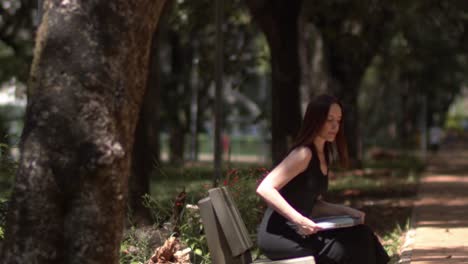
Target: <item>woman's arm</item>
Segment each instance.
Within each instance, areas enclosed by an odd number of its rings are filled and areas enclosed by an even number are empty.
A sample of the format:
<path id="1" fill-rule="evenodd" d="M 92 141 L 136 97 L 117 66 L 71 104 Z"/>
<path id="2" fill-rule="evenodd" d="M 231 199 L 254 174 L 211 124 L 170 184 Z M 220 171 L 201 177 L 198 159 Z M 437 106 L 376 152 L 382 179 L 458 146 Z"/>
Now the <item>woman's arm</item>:
<path id="1" fill-rule="evenodd" d="M 261 197 L 276 211 L 290 221 L 297 225 L 301 234 L 308 235 L 317 232 L 320 228 L 316 226 L 314 222 L 297 211 L 283 198 L 279 192 L 279 190 L 291 180 L 306 169 L 312 156 L 311 150 L 305 147 L 301 147 L 292 151 L 284 160 L 267 175 L 257 188 L 256 192 Z"/>
<path id="2" fill-rule="evenodd" d="M 347 206 L 326 202 L 320 199 L 321 200 L 317 200 L 315 204 L 311 214 L 311 218 L 322 217 L 326 216 L 349 215 L 354 216 L 352 217 L 357 217 L 362 221 L 360 222 L 364 223 L 365 216 L 365 213 L 356 209 Z"/>

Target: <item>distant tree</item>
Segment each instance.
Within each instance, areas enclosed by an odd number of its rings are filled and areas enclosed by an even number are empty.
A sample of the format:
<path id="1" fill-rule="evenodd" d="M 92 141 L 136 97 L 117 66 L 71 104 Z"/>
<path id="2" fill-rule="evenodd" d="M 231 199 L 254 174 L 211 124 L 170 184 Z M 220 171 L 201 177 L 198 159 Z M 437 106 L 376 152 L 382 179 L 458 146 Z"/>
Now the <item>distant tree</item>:
<path id="1" fill-rule="evenodd" d="M 251 12 L 253 18 L 265 35 L 269 45 L 271 65 L 272 81 L 271 106 L 272 156 L 274 164 L 279 162 L 284 156 L 299 129 L 301 121 L 300 94 L 299 92 L 300 78 L 300 67 L 298 45 L 299 38 L 298 37 L 299 32 L 298 21 L 302 2 L 301 0 L 287 1 L 276 0 L 272 1 L 250 0 L 245 1 Z"/>
<path id="2" fill-rule="evenodd" d="M 32 57 L 32 52 L 34 32 L 33 21 L 36 1 L 31 0 L 17 1 L 8 1 L 4 0 L 0 2 L 0 85 L 5 82 L 11 81 L 12 85 L 25 82 L 27 78 Z M 10 146 L 12 142 L 9 132 L 8 120 L 11 119 L 11 112 L 2 108 L 0 112 L 0 142 Z M 5 146 L 0 149 L 1 160 L 9 159 L 9 152 Z M 17 89 L 17 94 L 24 95 L 22 89 Z"/>
<path id="3" fill-rule="evenodd" d="M 1 255 L 2 263 L 107 263 L 116 264 L 119 260 L 119 248 L 123 229 L 135 127 L 146 86 L 151 38 L 165 1 L 136 0 L 131 2 L 122 0 L 112 1 L 95 0 L 82 2 L 72 1 L 44 1 L 45 12 L 38 32 L 28 91 L 28 101 L 26 117 L 21 143 L 21 155 L 7 220 L 7 225 Z"/>
<path id="4" fill-rule="evenodd" d="M 400 2 L 397 7 L 398 13 L 397 19 L 393 22 L 395 31 L 380 51 L 369 68 L 362 87 L 360 99 L 365 128 L 363 133 L 369 144 L 382 144 L 389 147 L 414 148 L 417 141 L 417 135 L 421 135 L 421 126 L 430 126 L 435 122 L 434 117 L 438 118 L 439 125 L 443 124 L 449 107 L 458 95 L 462 86 L 467 82 L 468 42 L 466 38 L 468 25 L 463 17 L 468 9 L 467 3 L 460 1 L 451 3 L 443 2 L 436 4 L 430 1 L 413 1 L 409 2 Z M 426 120 L 422 120 L 424 111 Z"/>
<path id="5" fill-rule="evenodd" d="M 360 164 L 359 148 L 361 137 L 359 125 L 360 121 L 357 101 L 362 78 L 373 59 L 393 32 L 393 22 L 395 18 L 395 9 L 391 3 L 373 0 L 359 1 L 308 1 L 304 2 L 304 13 L 320 32 L 323 42 L 324 55 L 326 70 L 329 76 L 329 92 L 336 95 L 343 101 L 345 109 L 344 125 L 351 161 L 356 165 Z"/>
<path id="6" fill-rule="evenodd" d="M 214 22 L 215 6 L 211 0 L 201 0 L 197 1 L 175 1 L 169 11 L 167 29 L 161 40 L 161 59 L 163 67 L 161 69 L 161 116 L 162 130 L 169 133 L 169 158 L 174 163 L 182 163 L 186 149 L 186 136 L 190 132 L 190 126 L 195 123 L 197 132 L 206 132 L 204 124 L 211 122 L 213 116 L 214 94 L 210 91 L 214 84 L 215 53 L 213 51 L 215 45 Z M 225 3 L 223 24 L 224 36 L 224 89 L 235 89 L 240 92 L 257 89 L 249 81 L 256 75 L 261 61 L 261 56 L 258 30 L 252 26 L 248 13 L 242 0 L 233 0 Z M 226 98 L 229 94 L 225 93 L 223 114 L 225 119 L 233 108 Z M 194 101 L 196 96 L 197 114 L 191 113 Z M 229 124 L 225 122 L 223 127 L 228 128 Z M 196 121 L 192 120 L 196 116 Z"/>

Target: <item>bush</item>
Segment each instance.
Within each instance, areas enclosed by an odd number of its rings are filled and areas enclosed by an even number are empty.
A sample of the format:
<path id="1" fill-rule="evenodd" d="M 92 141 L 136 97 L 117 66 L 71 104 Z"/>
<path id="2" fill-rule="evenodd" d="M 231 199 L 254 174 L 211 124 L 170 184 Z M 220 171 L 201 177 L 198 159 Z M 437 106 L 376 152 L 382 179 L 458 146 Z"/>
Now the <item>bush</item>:
<path id="1" fill-rule="evenodd" d="M 154 249 L 151 249 L 148 245 L 148 238 L 138 238 L 136 229 L 133 226 L 126 234 L 124 240 L 121 244 L 120 251 L 120 263 L 125 264 L 132 264 L 145 263 L 151 256 L 151 254 Z"/>
<path id="2" fill-rule="evenodd" d="M 255 189 L 268 172 L 266 168 L 251 168 L 247 169 L 230 169 L 221 185 L 228 187 L 234 199 L 249 232 L 252 235 L 256 234 L 256 228 L 260 221 L 266 207 L 265 203 L 256 194 Z M 255 237 L 252 238 L 255 242 Z"/>
<path id="3" fill-rule="evenodd" d="M 182 242 L 186 245 L 191 248 L 192 252 L 192 262 L 202 264 L 211 263 L 209 251 L 207 244 L 206 237 L 204 233 L 198 208 L 197 206 L 189 204 L 188 203 L 182 213 L 182 223 L 180 227 L 180 238 Z"/>

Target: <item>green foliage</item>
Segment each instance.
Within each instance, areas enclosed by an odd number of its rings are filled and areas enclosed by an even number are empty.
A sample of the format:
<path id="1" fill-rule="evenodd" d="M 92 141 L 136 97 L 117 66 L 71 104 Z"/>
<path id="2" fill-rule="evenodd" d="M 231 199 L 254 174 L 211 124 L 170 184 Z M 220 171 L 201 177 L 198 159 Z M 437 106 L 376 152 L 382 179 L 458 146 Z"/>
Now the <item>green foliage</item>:
<path id="1" fill-rule="evenodd" d="M 257 226 L 260 221 L 265 209 L 265 204 L 256 194 L 255 190 L 261 180 L 267 175 L 268 171 L 266 168 L 259 167 L 261 168 L 237 169 L 232 169 L 228 171 L 221 185 L 228 187 L 237 205 L 242 216 L 242 218 L 254 241 L 256 240 L 254 235 L 255 235 Z"/>
<path id="2" fill-rule="evenodd" d="M 361 113 L 365 144 L 408 148 L 416 146 L 422 126 L 428 126 L 444 120 L 449 107 L 453 102 L 468 79 L 467 62 L 466 13 L 466 6 L 460 2 L 449 3 L 444 0 L 438 4 L 428 1 L 408 1 L 393 3 L 394 17 L 385 23 L 393 23 L 392 30 L 387 36 L 382 48 L 368 68 L 362 82 L 359 106 Z"/>
<path id="3" fill-rule="evenodd" d="M 6 225 L 6 215 L 8 207 L 8 201 L 6 200 L 0 199 L 0 239 L 1 241 L 4 237 L 4 229 Z"/>
<path id="4" fill-rule="evenodd" d="M 390 168 L 394 171 L 398 171 L 404 174 L 408 175 L 413 173 L 420 173 L 425 169 L 425 165 L 424 161 L 417 157 L 413 155 L 408 154 L 404 154 L 395 159 L 379 160 L 368 160 L 364 161 L 364 167 L 377 169 L 382 168 Z"/>
<path id="5" fill-rule="evenodd" d="M 8 153 L 11 147 L 8 144 L 0 143 L 0 150 L 1 154 L 0 165 L 0 199 L 8 199 L 10 195 L 12 188 L 14 177 L 15 172 L 18 166 L 18 162 L 15 161 Z"/>
<path id="6" fill-rule="evenodd" d="M 120 259 L 119 263 L 124 264 L 141 264 L 145 263 L 150 258 L 152 253 L 154 249 L 148 248 L 148 239 L 143 239 L 137 238 L 134 226 L 131 229 L 127 231 L 127 235 L 125 239 L 121 244 L 120 249 Z"/>
<path id="7" fill-rule="evenodd" d="M 382 238 L 384 242 L 383 244 L 385 249 L 391 258 L 390 264 L 391 263 L 398 263 L 397 261 L 399 260 L 400 256 L 399 257 L 401 247 L 404 242 L 405 236 L 408 231 L 409 231 L 410 225 L 410 221 L 409 218 L 404 226 L 402 226 L 397 223 L 392 231 L 388 233 Z"/>
<path id="8" fill-rule="evenodd" d="M 407 155 L 397 158 L 389 160 L 370 161 L 368 160 L 363 162 L 364 169 L 346 172 L 340 172 L 336 178 L 330 181 L 329 190 L 329 196 L 332 197 L 337 195 L 339 196 L 348 193 L 356 193 L 359 195 L 368 196 L 376 198 L 390 196 L 400 196 L 412 195 L 416 191 L 416 187 L 422 172 L 425 167 L 424 163 L 418 158 Z"/>
<path id="9" fill-rule="evenodd" d="M 193 262 L 203 264 L 211 262 L 209 250 L 207 245 L 206 236 L 203 231 L 200 214 L 197 207 L 193 205 L 187 205 L 182 213 L 182 223 L 180 227 L 180 234 L 182 242 L 186 245 L 191 248 L 193 255 L 192 253 Z"/>
<path id="10" fill-rule="evenodd" d="M 159 167 L 160 175 L 156 185 L 162 188 L 152 189 L 157 191 L 154 197 L 148 195 L 144 196 L 144 203 L 146 207 L 150 209 L 154 225 L 161 228 L 167 226 L 171 227 L 172 223 L 165 225 L 173 218 L 172 206 L 177 193 L 184 189 L 187 191 L 187 201 L 180 215 L 181 222 L 179 229 L 180 240 L 192 250 L 192 254 L 193 262 L 203 264 L 210 263 L 210 257 L 205 235 L 203 231 L 200 216 L 197 207 L 193 205 L 200 199 L 207 196 L 207 191 L 210 187 L 209 183 L 213 174 L 212 168 L 204 167 L 182 168 L 175 168 L 169 167 L 163 169 Z M 262 215 L 265 206 L 255 194 L 255 189 L 259 181 L 266 175 L 267 171 L 265 168 L 252 167 L 242 167 L 238 169 L 224 169 L 225 178 L 221 181 L 222 186 L 227 186 L 231 192 L 240 211 L 244 221 L 255 242 L 256 227 Z M 120 263 L 131 263 L 128 261 L 138 261 L 144 258 L 140 255 L 128 254 L 137 247 L 143 247 L 143 252 L 145 252 L 146 243 L 138 242 L 131 236 L 122 243 L 122 259 L 126 261 Z M 259 255 L 258 250 L 253 251 L 254 256 Z"/>
<path id="11" fill-rule="evenodd" d="M 462 115 L 449 115 L 447 118 L 444 126 L 448 129 L 450 129 L 461 132 L 463 131 L 462 121 L 468 118 Z"/>
<path id="12" fill-rule="evenodd" d="M 14 173 L 17 169 L 18 163 L 15 161 L 7 154 L 11 147 L 8 144 L 0 143 L 0 154 L 1 152 L 0 161 L 0 241 L 4 236 L 4 229 L 6 225 L 6 216 L 8 208 L 8 199 L 10 196 L 11 191 L 14 177 Z"/>
<path id="13" fill-rule="evenodd" d="M 249 232 L 252 236 L 253 241 L 255 241 L 256 228 L 259 222 L 265 208 L 264 204 L 255 193 L 255 189 L 259 181 L 266 175 L 267 171 L 265 168 L 246 168 L 242 169 L 231 169 L 226 172 L 225 177 L 220 184 L 228 187 L 237 205 Z M 187 205 L 182 214 L 182 224 L 180 228 L 180 233 L 182 241 L 192 249 L 195 263 L 210 263 L 209 252 L 206 242 L 206 237 L 203 232 L 199 211 L 194 209 L 193 205 Z M 258 254 L 258 250 L 254 251 L 254 255 Z"/>
<path id="14" fill-rule="evenodd" d="M 154 225 L 162 227 L 165 222 L 167 222 L 172 214 L 172 201 L 168 199 L 164 200 L 160 199 L 158 199 L 147 194 L 146 194 L 142 197 L 143 199 L 143 205 L 150 210 L 151 215 Z"/>
<path id="15" fill-rule="evenodd" d="M 462 97 L 463 98 L 458 98 L 450 108 L 449 111 L 448 115 L 445 121 L 445 128 L 453 130 L 460 132 L 467 128 L 463 127 L 466 126 L 465 122 L 468 122 L 468 113 L 466 110 L 466 105 L 468 105 L 468 98 Z"/>
<path id="16" fill-rule="evenodd" d="M 33 24 L 33 19 L 36 2 L 28 0 L 26 1 L 2 1 L 0 4 L 0 82 L 16 77 L 22 82 L 26 81 L 29 71 L 29 67 L 32 57 L 34 29 Z"/>
<path id="17" fill-rule="evenodd" d="M 162 203 L 167 204 L 163 201 L 167 201 L 171 200 L 184 190 L 188 193 L 186 199 L 188 203 L 194 203 L 206 195 L 206 188 L 211 184 L 213 176 L 213 172 L 212 168 L 205 166 L 199 166 L 190 168 L 178 167 L 164 167 L 156 166 L 157 171 L 153 181 L 151 183 L 151 193 L 157 195 L 157 199 Z"/>

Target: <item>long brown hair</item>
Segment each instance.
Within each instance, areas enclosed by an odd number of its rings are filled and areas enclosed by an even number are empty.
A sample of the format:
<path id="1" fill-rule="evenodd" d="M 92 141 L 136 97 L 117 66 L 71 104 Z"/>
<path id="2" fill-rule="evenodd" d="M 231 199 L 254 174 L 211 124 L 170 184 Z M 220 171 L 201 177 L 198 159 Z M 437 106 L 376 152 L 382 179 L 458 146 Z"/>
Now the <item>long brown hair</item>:
<path id="1" fill-rule="evenodd" d="M 316 137 L 326 121 L 328 117 L 329 110 L 332 104 L 338 104 L 342 111 L 343 115 L 340 123 L 340 127 L 334 143 L 326 142 L 324 148 L 325 156 L 328 162 L 338 156 L 340 165 L 343 167 L 347 167 L 349 158 L 348 157 L 347 146 L 343 127 L 344 117 L 344 110 L 340 101 L 334 96 L 323 94 L 312 99 L 308 104 L 300 130 L 290 150 L 290 151 L 300 146 L 310 146 L 315 148 L 313 141 L 315 137 Z"/>

